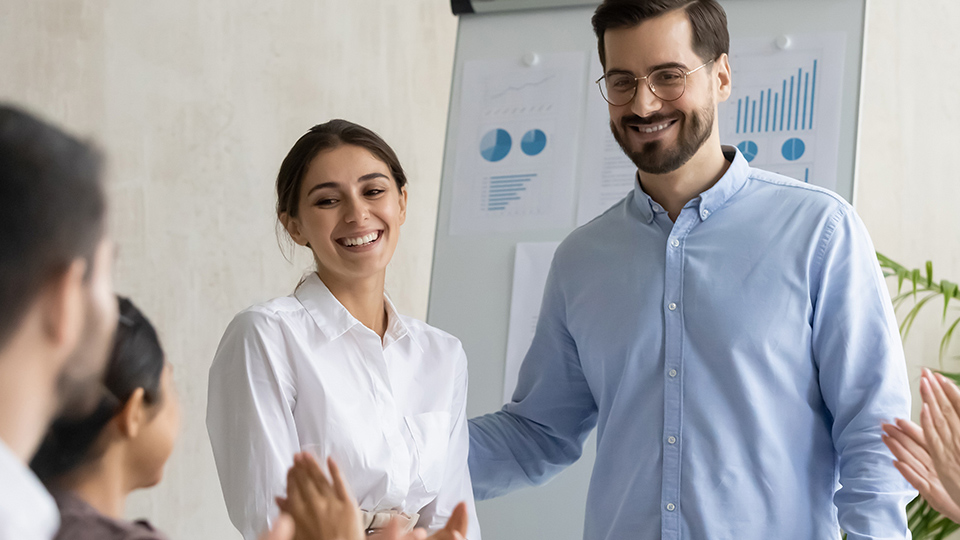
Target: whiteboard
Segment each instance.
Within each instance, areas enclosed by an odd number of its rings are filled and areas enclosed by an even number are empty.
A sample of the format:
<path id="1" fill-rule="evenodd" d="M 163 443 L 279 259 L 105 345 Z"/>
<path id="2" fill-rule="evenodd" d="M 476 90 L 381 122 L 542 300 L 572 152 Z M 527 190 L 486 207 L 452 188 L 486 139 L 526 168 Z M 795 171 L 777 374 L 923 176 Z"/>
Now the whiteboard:
<path id="1" fill-rule="evenodd" d="M 471 417 L 499 410 L 502 396 L 515 245 L 520 242 L 545 242 L 562 240 L 574 228 L 576 208 L 572 208 L 568 226 L 543 230 L 508 231 L 484 234 L 450 234 L 454 171 L 459 137 L 459 105 L 465 63 L 473 60 L 517 58 L 531 52 L 542 54 L 585 51 L 591 58 L 596 55 L 596 42 L 590 22 L 594 7 L 572 7 L 460 15 L 444 157 L 427 322 L 460 337 L 468 357 L 470 382 L 467 410 Z M 773 40 L 784 34 L 840 32 L 846 34 L 836 192 L 853 201 L 866 0 L 720 0 L 728 15 L 731 38 L 761 38 Z M 477 503 L 484 540 L 541 539 L 574 540 L 581 539 L 588 484 L 595 453 L 595 438 L 590 436 L 580 460 L 544 486 L 521 490 L 497 499 Z M 584 127 L 584 119 L 568 128 L 580 132 Z M 587 85 L 602 74 L 589 72 Z"/>

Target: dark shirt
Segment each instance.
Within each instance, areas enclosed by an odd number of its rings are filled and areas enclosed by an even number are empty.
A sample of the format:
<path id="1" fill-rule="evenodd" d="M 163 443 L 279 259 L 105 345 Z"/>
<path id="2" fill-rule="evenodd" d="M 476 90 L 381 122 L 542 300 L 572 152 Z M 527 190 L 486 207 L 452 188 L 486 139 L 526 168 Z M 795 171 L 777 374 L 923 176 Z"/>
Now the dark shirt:
<path id="1" fill-rule="evenodd" d="M 72 493 L 65 491 L 53 491 L 53 495 L 61 514 L 61 526 L 54 540 L 167 540 L 166 536 L 152 527 L 148 522 L 141 520 L 132 522 L 123 520 L 119 520 L 103 515 L 87 503 Z"/>

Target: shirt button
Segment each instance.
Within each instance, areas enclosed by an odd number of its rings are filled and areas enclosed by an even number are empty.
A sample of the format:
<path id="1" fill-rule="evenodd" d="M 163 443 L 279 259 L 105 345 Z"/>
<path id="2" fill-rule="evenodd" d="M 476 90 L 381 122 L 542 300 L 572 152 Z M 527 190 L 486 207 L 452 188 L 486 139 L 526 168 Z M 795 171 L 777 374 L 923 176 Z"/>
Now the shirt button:
<path id="1" fill-rule="evenodd" d="M 666 509 L 671 512 L 673 512 L 676 508 L 675 504 L 671 503 L 669 503 L 666 505 Z"/>
<path id="2" fill-rule="evenodd" d="M 676 443 L 677 441 L 676 437 L 672 436 L 670 436 L 669 438 L 668 436 L 667 442 L 672 445 Z"/>
<path id="3" fill-rule="evenodd" d="M 668 305 L 668 309 L 671 311 L 675 311 L 677 308 L 677 304 L 675 303 L 671 303 Z"/>
<path id="4" fill-rule="evenodd" d="M 703 210 L 701 213 L 702 218 L 705 219 L 710 215 L 710 211 L 708 210 Z"/>
<path id="5" fill-rule="evenodd" d="M 679 247 L 680 245 L 680 241 L 677 239 L 673 239 L 671 242 L 671 246 L 675 247 Z"/>
<path id="6" fill-rule="evenodd" d="M 671 369 L 668 373 L 671 378 L 674 378 L 678 375 L 677 370 L 673 369 Z"/>

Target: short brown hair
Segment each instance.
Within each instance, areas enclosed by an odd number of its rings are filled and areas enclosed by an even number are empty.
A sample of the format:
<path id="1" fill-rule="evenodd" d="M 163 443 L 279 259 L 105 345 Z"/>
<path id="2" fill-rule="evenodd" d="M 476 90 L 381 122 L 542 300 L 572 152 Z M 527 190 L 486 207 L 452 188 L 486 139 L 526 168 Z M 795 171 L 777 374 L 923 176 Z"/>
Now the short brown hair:
<path id="1" fill-rule="evenodd" d="M 343 145 L 353 145 L 366 149 L 375 157 L 387 165 L 399 189 L 403 189 L 407 182 L 406 176 L 394 151 L 385 141 L 374 132 L 364 127 L 342 119 L 336 119 L 314 126 L 295 143 L 282 162 L 276 182 L 277 198 L 277 215 L 287 214 L 291 217 L 297 217 L 301 186 L 309 165 L 320 152 L 336 148 Z"/>
<path id="2" fill-rule="evenodd" d="M 704 61 L 713 60 L 729 52 L 729 36 L 726 13 L 716 0 L 604 0 L 603 4 L 598 7 L 592 19 L 593 28 L 598 40 L 598 49 L 601 65 L 606 66 L 604 35 L 607 29 L 612 29 L 634 27 L 647 20 L 678 9 L 684 9 L 692 26 L 693 38 L 692 49 Z"/>

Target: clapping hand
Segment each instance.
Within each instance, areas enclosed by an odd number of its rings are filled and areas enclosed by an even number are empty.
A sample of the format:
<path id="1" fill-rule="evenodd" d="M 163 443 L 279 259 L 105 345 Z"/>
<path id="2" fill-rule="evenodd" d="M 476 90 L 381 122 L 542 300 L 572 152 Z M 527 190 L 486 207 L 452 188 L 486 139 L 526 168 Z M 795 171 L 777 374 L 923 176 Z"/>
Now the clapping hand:
<path id="1" fill-rule="evenodd" d="M 444 528 L 428 538 L 424 529 L 417 529 L 406 534 L 401 533 L 398 521 L 393 520 L 381 531 L 371 536 L 371 540 L 464 540 L 467 532 L 468 524 L 468 516 L 466 504 L 462 502 L 456 506 Z"/>
<path id="2" fill-rule="evenodd" d="M 328 480 L 313 456 L 307 453 L 300 453 L 295 456 L 293 465 L 288 473 L 287 499 L 277 497 L 277 503 L 281 510 L 291 516 L 296 525 L 296 540 L 404 540 L 465 540 L 468 524 L 468 516 L 466 504 L 462 502 L 456 506 L 444 528 L 428 538 L 426 530 L 418 529 L 402 534 L 399 522 L 394 519 L 382 530 L 369 537 L 363 531 L 360 520 L 360 512 L 346 482 L 332 458 L 327 460 L 331 478 Z M 270 537 L 262 540 L 288 540 L 292 537 Z"/>
<path id="3" fill-rule="evenodd" d="M 960 434 L 960 389 L 943 376 L 924 369 L 920 384 L 921 396 L 923 403 L 920 416 L 922 428 L 907 420 L 899 419 L 894 424 L 884 424 L 883 440 L 897 459 L 894 464 L 901 473 L 934 509 L 956 522 L 960 522 Z"/>
<path id="4" fill-rule="evenodd" d="M 313 456 L 307 453 L 299 453 L 294 458 L 294 464 L 288 472 L 287 483 L 287 499 L 278 498 L 277 503 L 282 511 L 291 515 L 296 525 L 295 540 L 362 540 L 366 538 L 360 522 L 359 510 L 338 468 L 332 459 L 327 460 L 331 478 L 329 481 Z"/>

